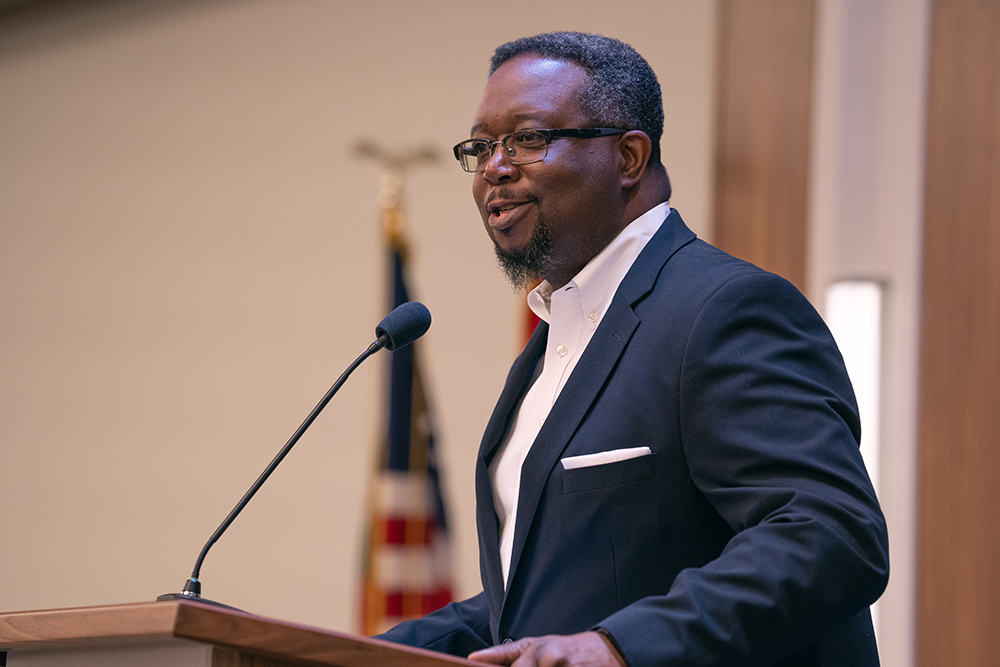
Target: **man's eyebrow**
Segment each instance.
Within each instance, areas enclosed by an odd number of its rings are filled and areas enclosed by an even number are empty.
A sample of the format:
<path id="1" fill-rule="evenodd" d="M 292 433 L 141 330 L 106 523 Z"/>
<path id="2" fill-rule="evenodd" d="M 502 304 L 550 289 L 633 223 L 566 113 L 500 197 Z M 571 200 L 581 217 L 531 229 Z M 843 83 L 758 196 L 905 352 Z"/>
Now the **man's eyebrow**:
<path id="1" fill-rule="evenodd" d="M 534 127 L 541 129 L 547 129 L 544 118 L 534 113 L 524 113 L 520 114 L 513 114 L 508 118 L 515 124 L 529 120 L 539 123 Z M 485 122 L 481 122 L 473 125 L 470 131 L 470 136 L 472 136 L 483 129 L 488 124 Z"/>

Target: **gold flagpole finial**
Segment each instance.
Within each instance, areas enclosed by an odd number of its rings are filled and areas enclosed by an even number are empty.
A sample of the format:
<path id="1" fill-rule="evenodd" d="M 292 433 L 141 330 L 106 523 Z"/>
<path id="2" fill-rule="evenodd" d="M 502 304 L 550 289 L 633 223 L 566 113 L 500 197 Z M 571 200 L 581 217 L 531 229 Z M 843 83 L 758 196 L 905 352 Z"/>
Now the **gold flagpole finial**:
<path id="1" fill-rule="evenodd" d="M 383 228 L 389 242 L 401 253 L 405 253 L 405 219 L 402 207 L 403 190 L 407 171 L 420 164 L 435 162 L 440 159 L 438 151 L 429 146 L 402 149 L 394 152 L 384 148 L 371 139 L 361 139 L 354 144 L 355 155 L 373 160 L 383 168 L 377 200 L 381 210 Z"/>

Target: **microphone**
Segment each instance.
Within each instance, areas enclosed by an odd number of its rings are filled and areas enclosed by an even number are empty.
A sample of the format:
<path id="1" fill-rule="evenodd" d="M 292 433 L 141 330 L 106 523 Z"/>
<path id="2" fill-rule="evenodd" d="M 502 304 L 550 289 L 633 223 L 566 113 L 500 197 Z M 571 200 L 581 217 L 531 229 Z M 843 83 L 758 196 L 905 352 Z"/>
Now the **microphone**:
<path id="1" fill-rule="evenodd" d="M 288 441 L 212 535 L 201 551 L 191 574 L 180 593 L 170 593 L 158 596 L 157 601 L 182 599 L 195 600 L 224 607 L 228 606 L 201 597 L 200 570 L 208 551 L 218 540 L 325 407 L 355 369 L 366 359 L 383 348 L 393 351 L 407 346 L 426 333 L 431 323 L 431 316 L 427 308 L 419 302 L 406 302 L 398 306 L 383 319 L 375 329 L 376 339 L 344 372 L 298 428 Z"/>
<path id="2" fill-rule="evenodd" d="M 427 308 L 419 302 L 405 302 L 397 307 L 384 318 L 376 328 L 375 332 L 377 337 L 376 344 L 380 343 L 387 349 L 391 351 L 404 347 L 422 336 L 428 329 L 431 323 L 431 316 Z"/>

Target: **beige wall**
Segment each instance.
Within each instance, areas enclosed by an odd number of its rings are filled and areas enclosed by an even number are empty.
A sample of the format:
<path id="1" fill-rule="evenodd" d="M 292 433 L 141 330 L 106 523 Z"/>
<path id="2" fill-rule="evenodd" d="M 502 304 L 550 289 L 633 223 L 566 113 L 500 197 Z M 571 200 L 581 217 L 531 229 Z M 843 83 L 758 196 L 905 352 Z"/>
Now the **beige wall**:
<path id="1" fill-rule="evenodd" d="M 513 37 L 554 28 L 604 32 L 630 42 L 650 60 L 664 87 L 667 124 L 663 155 L 675 185 L 674 203 L 698 232 L 709 228 L 714 4 L 700 0 L 658 0 L 606 3 L 442 0 L 145 2 L 55 3 L 59 11 L 23 13 L 0 24 L 0 610 L 139 601 L 180 589 L 204 541 L 347 364 L 371 341 L 373 326 L 384 313 L 384 274 L 375 200 L 380 170 L 351 156 L 351 144 L 363 136 L 402 146 L 432 143 L 445 159 L 412 175 L 407 188 L 413 244 L 412 289 L 435 314 L 424 352 L 438 423 L 458 553 L 459 594 L 479 591 L 472 497 L 472 467 L 479 436 L 517 346 L 519 302 L 500 278 L 469 194 L 469 180 L 445 154 L 467 132 L 494 45 Z M 354 630 L 365 486 L 377 416 L 379 367 L 361 368 L 205 561 L 204 595 L 253 612 L 336 629 Z"/>

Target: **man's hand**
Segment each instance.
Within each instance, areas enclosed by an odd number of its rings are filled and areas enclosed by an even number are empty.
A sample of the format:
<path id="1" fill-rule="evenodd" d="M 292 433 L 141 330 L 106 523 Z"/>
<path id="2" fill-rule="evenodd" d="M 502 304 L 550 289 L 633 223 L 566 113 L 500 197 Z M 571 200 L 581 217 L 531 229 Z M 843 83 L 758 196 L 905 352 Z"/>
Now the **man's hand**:
<path id="1" fill-rule="evenodd" d="M 540 637 L 527 638 L 477 651 L 469 655 L 467 659 L 498 665 L 510 665 L 514 667 L 626 667 L 625 661 L 607 639 L 597 632 L 590 631 L 566 636 L 551 635 Z"/>

